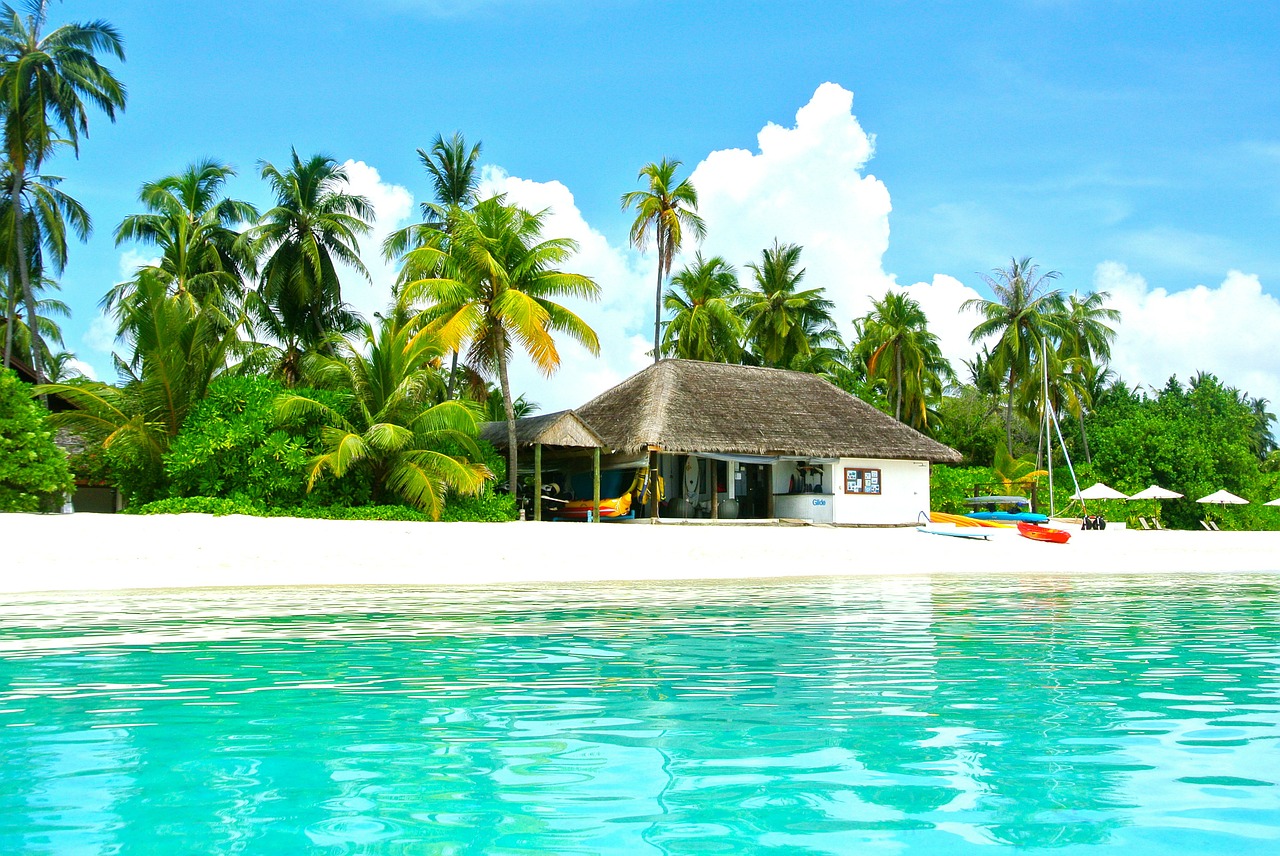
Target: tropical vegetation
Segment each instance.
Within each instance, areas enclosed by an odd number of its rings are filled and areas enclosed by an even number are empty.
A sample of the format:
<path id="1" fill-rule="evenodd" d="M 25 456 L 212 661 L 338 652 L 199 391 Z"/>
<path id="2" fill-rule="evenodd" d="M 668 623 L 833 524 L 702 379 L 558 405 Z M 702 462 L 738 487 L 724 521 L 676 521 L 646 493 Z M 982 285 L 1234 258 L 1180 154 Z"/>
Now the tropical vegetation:
<path id="1" fill-rule="evenodd" d="M 54 429 L 49 423 L 47 410 L 31 399 L 28 387 L 20 382 L 12 370 L 0 368 L 0 512 L 37 511 L 44 506 L 60 506 L 65 493 L 71 490 L 73 484 L 66 455 L 54 442 Z"/>
<path id="2" fill-rule="evenodd" d="M 52 432 L 75 435 L 73 469 L 83 479 L 113 481 L 136 509 L 413 519 L 512 519 L 519 471 L 514 421 L 538 408 L 513 386 L 512 365 L 522 359 L 547 376 L 561 369 L 566 342 L 597 355 L 601 343 L 579 308 L 601 296 L 601 285 L 578 270 L 576 242 L 550 233 L 550 212 L 528 210 L 483 189 L 479 145 L 456 133 L 416 150 L 430 187 L 418 221 L 391 233 L 377 250 L 397 268 L 389 305 L 369 319 L 352 309 L 349 290 L 370 282 L 361 244 L 372 232 L 375 213 L 336 157 L 290 150 L 285 161 L 257 163 L 264 210 L 229 193 L 236 167 L 211 156 L 141 186 L 137 210 L 115 226 L 115 243 L 154 258 L 106 289 L 100 303 L 118 336 L 112 383 L 79 377 L 58 325 L 70 311 L 57 295 L 72 244 L 90 234 L 92 218 L 49 166 L 60 155 L 77 155 L 95 112 L 113 122 L 126 105 L 126 91 L 110 64 L 124 59 L 122 36 L 103 20 L 50 27 L 46 0 L 0 13 L 0 234 L 4 361 L 36 376 L 32 394 L 67 405 L 59 413 L 21 410 L 31 449 L 0 465 L 0 497 L 14 506 L 51 501 L 70 486 Z M 1044 419 L 1057 417 L 1067 450 L 1083 474 L 1132 492 L 1154 481 L 1191 496 L 1222 487 L 1255 497 L 1280 490 L 1274 406 L 1205 372 L 1146 391 L 1128 386 L 1110 363 L 1121 317 L 1105 291 L 1070 291 L 1060 274 L 1022 256 L 980 277 L 989 296 L 968 301 L 976 357 L 952 367 L 921 304 L 897 286 L 868 298 L 853 317 L 837 317 L 836 282 L 816 281 L 804 265 L 805 248 L 780 234 L 753 258 L 730 258 L 694 248 L 709 236 L 696 189 L 677 158 L 662 158 L 638 170 L 639 187 L 621 195 L 632 247 L 657 263 L 652 355 L 813 372 L 965 454 L 965 467 L 933 469 L 943 503 L 963 484 L 1039 492 L 1058 460 L 1045 454 Z M 477 438 L 481 421 L 506 422 L 507 458 Z M 1203 511 L 1186 502 L 1167 505 L 1167 522 L 1185 526 Z M 6 415 L 28 393 L 5 376 Z M 1233 513 L 1240 524 L 1267 524 L 1256 508 Z M 38 469 L 19 489 L 12 469 Z M 1071 489 L 1055 471 L 1055 492 Z"/>

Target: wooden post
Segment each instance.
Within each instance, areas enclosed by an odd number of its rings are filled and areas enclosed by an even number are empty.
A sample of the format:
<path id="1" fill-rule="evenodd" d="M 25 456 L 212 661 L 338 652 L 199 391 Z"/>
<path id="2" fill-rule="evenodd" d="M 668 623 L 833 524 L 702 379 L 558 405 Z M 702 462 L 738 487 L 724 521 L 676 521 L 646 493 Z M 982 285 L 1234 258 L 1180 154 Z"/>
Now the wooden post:
<path id="1" fill-rule="evenodd" d="M 775 518 L 774 485 L 774 464 L 767 464 L 765 468 L 766 515 L 766 518 L 771 519 Z"/>
<path id="2" fill-rule="evenodd" d="M 710 475 L 709 481 L 711 493 L 710 500 L 710 516 L 712 520 L 718 520 L 718 471 L 720 462 L 714 459 L 708 459 Z"/>
<path id="3" fill-rule="evenodd" d="M 542 443 L 535 443 L 534 448 L 534 467 L 535 471 L 534 486 L 534 517 L 535 521 L 541 521 L 542 502 L 541 498 L 542 490 Z"/>
<path id="4" fill-rule="evenodd" d="M 658 453 L 655 449 L 651 449 L 649 453 L 649 486 L 650 490 L 649 509 L 649 514 L 651 521 L 656 521 L 659 515 L 658 506 L 658 492 L 657 488 L 658 468 Z"/>
<path id="5" fill-rule="evenodd" d="M 599 446 L 593 449 L 593 505 L 594 509 L 593 522 L 600 522 L 601 488 L 601 472 L 600 468 L 601 460 L 601 452 Z"/>

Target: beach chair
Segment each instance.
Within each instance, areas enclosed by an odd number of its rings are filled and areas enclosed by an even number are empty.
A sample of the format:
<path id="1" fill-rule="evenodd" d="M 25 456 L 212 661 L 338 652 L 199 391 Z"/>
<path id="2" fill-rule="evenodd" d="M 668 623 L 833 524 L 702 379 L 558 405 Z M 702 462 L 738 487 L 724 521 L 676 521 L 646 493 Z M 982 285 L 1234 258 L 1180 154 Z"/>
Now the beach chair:
<path id="1" fill-rule="evenodd" d="M 1139 516 L 1137 519 L 1143 529 L 1150 531 L 1152 528 L 1148 523 L 1147 519 L 1143 517 Z"/>
<path id="2" fill-rule="evenodd" d="M 1159 518 L 1153 516 L 1152 520 L 1153 528 L 1156 530 L 1165 531 L 1165 527 L 1161 525 Z"/>
<path id="3" fill-rule="evenodd" d="M 1200 524 L 1205 531 L 1216 531 L 1215 528 L 1210 521 L 1204 520 L 1200 520 Z"/>
<path id="4" fill-rule="evenodd" d="M 1209 520 L 1208 524 L 1211 530 L 1217 532 L 1221 531 L 1218 525 L 1213 520 Z"/>

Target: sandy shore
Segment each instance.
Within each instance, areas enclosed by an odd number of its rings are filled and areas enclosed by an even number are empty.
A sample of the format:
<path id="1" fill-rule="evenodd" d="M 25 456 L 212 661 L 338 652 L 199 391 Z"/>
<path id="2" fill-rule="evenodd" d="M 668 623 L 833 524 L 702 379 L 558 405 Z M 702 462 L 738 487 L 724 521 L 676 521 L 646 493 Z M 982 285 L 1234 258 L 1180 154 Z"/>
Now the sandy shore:
<path id="1" fill-rule="evenodd" d="M 6 546 L 0 573 L 0 592 L 19 592 L 213 587 L 377 584 L 394 585 L 457 585 L 635 580 L 665 580 L 957 573 L 1078 574 L 1280 573 L 1280 532 L 1155 532 L 1115 530 L 1076 532 L 1069 545 L 1036 544 L 1007 529 L 988 542 L 924 535 L 910 529 L 840 529 L 816 527 L 516 523 L 504 524 L 424 524 L 205 516 L 53 515 L 0 514 L 0 536 Z"/>

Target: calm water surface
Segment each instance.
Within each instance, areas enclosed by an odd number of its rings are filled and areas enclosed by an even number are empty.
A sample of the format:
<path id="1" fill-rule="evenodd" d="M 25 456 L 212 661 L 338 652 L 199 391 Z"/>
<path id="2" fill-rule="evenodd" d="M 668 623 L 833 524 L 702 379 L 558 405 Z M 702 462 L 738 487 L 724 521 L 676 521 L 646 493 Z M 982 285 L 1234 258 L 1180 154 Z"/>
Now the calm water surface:
<path id="1" fill-rule="evenodd" d="M 933 578 L 444 592 L 382 588 L 181 592 L 73 597 L 26 596 L 0 606 L 0 853 L 116 854 L 915 853 L 980 853 L 1017 849 L 1075 852 L 1280 854 L 1280 577 L 1162 579 L 1124 577 L 1085 580 Z"/>

